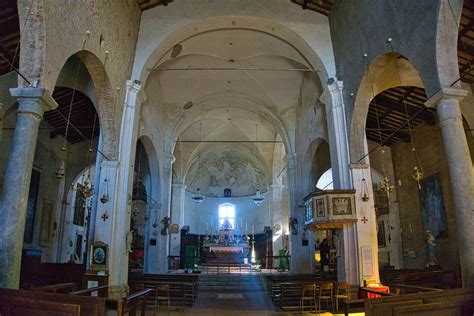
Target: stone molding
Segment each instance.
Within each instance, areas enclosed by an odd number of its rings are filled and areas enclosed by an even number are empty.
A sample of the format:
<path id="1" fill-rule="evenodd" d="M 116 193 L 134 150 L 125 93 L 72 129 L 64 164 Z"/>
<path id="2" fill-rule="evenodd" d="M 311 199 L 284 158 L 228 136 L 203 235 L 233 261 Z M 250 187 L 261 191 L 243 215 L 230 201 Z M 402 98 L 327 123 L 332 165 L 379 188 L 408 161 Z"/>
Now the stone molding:
<path id="1" fill-rule="evenodd" d="M 425 106 L 433 108 L 437 108 L 436 107 L 440 102 L 442 100 L 453 98 L 457 99 L 459 101 L 463 99 L 463 98 L 467 96 L 468 92 L 467 90 L 454 88 L 443 88 L 436 93 L 436 94 L 431 97 L 425 102 Z"/>
<path id="2" fill-rule="evenodd" d="M 10 94 L 18 99 L 19 103 L 19 113 L 29 113 L 42 117 L 44 112 L 56 109 L 58 106 L 57 102 L 54 100 L 51 94 L 47 89 L 43 88 L 33 88 L 30 87 L 26 88 L 10 88 Z M 32 101 L 34 102 L 22 102 L 28 100 Z"/>

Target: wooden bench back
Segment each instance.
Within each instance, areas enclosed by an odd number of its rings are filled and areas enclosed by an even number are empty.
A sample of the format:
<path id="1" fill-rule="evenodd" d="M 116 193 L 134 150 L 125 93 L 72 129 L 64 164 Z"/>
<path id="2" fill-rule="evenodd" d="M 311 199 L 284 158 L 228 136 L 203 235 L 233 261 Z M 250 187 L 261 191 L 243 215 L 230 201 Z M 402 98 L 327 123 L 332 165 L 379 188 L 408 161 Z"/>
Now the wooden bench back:
<path id="1" fill-rule="evenodd" d="M 48 302 L 62 302 L 60 303 L 79 305 L 80 307 L 80 315 L 103 316 L 105 315 L 105 299 L 103 298 L 70 295 L 55 293 L 49 293 L 33 291 L 24 290 L 20 290 L 6 289 L 0 288 L 0 297 L 12 297 L 12 296 L 26 299 L 30 300 Z"/>
<path id="2" fill-rule="evenodd" d="M 468 302 L 456 302 L 448 301 L 446 302 L 432 303 L 413 306 L 414 305 L 406 306 L 402 306 L 394 307 L 393 312 L 393 316 L 430 316 L 434 315 L 441 316 L 469 316 L 473 315 L 472 305 L 474 305 L 474 301 Z"/>
<path id="3" fill-rule="evenodd" d="M 33 291 L 43 292 L 56 293 L 67 293 L 73 291 L 75 291 L 76 287 L 76 283 L 68 282 L 70 283 L 65 283 L 55 284 L 38 287 L 31 289 Z"/>
<path id="4" fill-rule="evenodd" d="M 80 306 L 73 304 L 66 304 L 62 302 L 53 302 L 43 301 L 21 297 L 0 295 L 0 315 L 11 316 L 22 316 L 26 315 L 45 316 L 55 315 L 56 316 L 80 316 Z"/>
<path id="5" fill-rule="evenodd" d="M 366 299 L 364 303 L 365 307 L 365 315 L 370 316 L 393 315 L 393 308 L 400 306 L 409 306 L 412 301 L 420 301 L 424 304 L 448 302 L 451 301 L 462 305 L 462 302 L 468 301 L 472 298 L 474 298 L 474 289 L 468 288 L 461 288 L 457 289 L 439 291 L 427 292 L 393 296 L 388 296 L 377 298 Z M 418 305 L 416 302 L 414 305 Z"/>

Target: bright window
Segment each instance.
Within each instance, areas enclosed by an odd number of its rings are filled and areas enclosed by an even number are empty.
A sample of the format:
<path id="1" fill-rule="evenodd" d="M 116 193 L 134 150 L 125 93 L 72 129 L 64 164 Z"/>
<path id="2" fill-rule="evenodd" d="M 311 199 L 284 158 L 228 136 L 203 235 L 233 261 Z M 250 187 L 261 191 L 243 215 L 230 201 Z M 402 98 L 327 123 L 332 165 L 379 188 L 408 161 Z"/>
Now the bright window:
<path id="1" fill-rule="evenodd" d="M 327 171 L 323 173 L 323 174 L 319 179 L 316 185 L 317 188 L 319 189 L 326 190 L 333 189 L 333 180 L 332 169 L 328 169 Z"/>
<path id="2" fill-rule="evenodd" d="M 229 203 L 219 204 L 219 229 L 223 224 L 225 219 L 227 218 L 232 226 L 232 228 L 236 228 L 234 227 L 235 221 L 235 205 Z"/>

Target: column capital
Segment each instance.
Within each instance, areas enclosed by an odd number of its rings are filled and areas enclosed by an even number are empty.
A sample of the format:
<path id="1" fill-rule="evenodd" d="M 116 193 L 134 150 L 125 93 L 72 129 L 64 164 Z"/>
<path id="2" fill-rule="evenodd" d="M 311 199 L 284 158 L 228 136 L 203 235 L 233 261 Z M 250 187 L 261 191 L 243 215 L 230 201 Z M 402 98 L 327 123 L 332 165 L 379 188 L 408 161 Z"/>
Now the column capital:
<path id="1" fill-rule="evenodd" d="M 338 93 L 341 94 L 343 89 L 343 82 L 333 78 L 328 79 L 328 84 L 322 93 L 319 99 L 320 102 L 326 105 L 326 107 L 331 107 L 339 105 L 340 102 L 335 102 L 339 97 Z"/>
<path id="2" fill-rule="evenodd" d="M 126 83 L 126 87 L 127 91 L 129 91 L 138 95 L 138 100 L 139 98 L 140 103 L 144 103 L 147 99 L 146 93 L 145 92 L 143 88 L 142 90 L 142 85 L 141 81 L 137 80 L 127 80 Z"/>
<path id="3" fill-rule="evenodd" d="M 269 186 L 273 189 L 283 189 L 285 186 L 286 185 L 278 184 L 272 184 Z"/>
<path id="4" fill-rule="evenodd" d="M 172 186 L 173 187 L 175 188 L 186 189 L 186 185 L 183 183 L 173 183 Z"/>
<path id="5" fill-rule="evenodd" d="M 440 101 L 448 99 L 455 99 L 459 101 L 463 99 L 468 93 L 468 91 L 463 89 L 451 88 L 442 88 L 442 89 L 438 91 L 438 92 L 425 102 L 425 106 L 433 108 L 436 108 L 437 104 L 439 104 Z"/>
<path id="6" fill-rule="evenodd" d="M 38 115 L 42 117 L 44 112 L 56 109 L 58 106 L 57 102 L 54 100 L 51 94 L 47 89 L 43 88 L 36 88 L 29 87 L 25 88 L 10 88 L 10 94 L 18 99 L 19 103 L 19 112 L 27 112 L 32 113 Z M 29 100 L 34 102 L 24 102 Z"/>
<path id="7" fill-rule="evenodd" d="M 296 166 L 296 153 L 289 153 L 291 154 L 287 154 L 284 158 L 284 161 L 288 164 L 288 168 L 290 169 L 294 169 Z"/>

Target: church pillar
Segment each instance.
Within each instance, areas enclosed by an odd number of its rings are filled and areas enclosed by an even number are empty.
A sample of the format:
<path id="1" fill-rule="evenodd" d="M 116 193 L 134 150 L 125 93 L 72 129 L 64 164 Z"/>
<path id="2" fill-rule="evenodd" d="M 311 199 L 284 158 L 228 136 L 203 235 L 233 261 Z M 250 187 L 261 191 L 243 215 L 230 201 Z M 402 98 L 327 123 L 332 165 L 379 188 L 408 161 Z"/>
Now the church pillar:
<path id="1" fill-rule="evenodd" d="M 297 233 L 294 231 L 289 231 L 290 237 L 290 271 L 293 273 L 309 273 L 311 266 L 308 253 L 308 247 L 302 247 L 302 238 L 304 223 L 304 212 L 298 209 L 297 188 L 297 183 L 296 154 L 286 156 L 287 161 L 290 197 L 290 217 L 297 220 L 297 224 L 295 225 Z"/>
<path id="2" fill-rule="evenodd" d="M 184 214 L 185 192 L 186 186 L 182 183 L 176 183 L 172 185 L 172 190 L 171 213 L 171 220 L 173 224 L 177 224 L 181 229 L 184 224 Z M 170 255 L 175 256 L 180 256 L 180 237 L 181 235 L 178 231 L 178 234 L 171 234 L 170 243 Z"/>
<path id="3" fill-rule="evenodd" d="M 160 225 L 160 232 L 162 227 L 161 220 L 166 217 L 170 217 L 171 199 L 172 173 L 172 165 L 175 161 L 175 157 L 170 153 L 165 152 L 162 156 L 162 163 L 161 182 L 162 206 L 160 214 L 158 221 Z M 168 272 L 168 259 L 167 257 L 169 253 L 169 236 L 170 236 L 169 232 L 165 235 L 159 235 L 158 240 L 158 244 L 159 250 L 158 260 L 157 264 L 159 273 L 164 273 Z"/>
<path id="4" fill-rule="evenodd" d="M 103 192 L 106 185 L 108 189 L 109 198 L 106 203 L 98 203 L 96 220 L 95 241 L 100 241 L 106 243 L 109 251 L 107 261 L 109 276 L 109 296 L 121 294 L 127 290 L 128 274 L 128 245 L 131 241 L 129 235 L 133 180 L 134 174 L 134 165 L 139 121 L 140 105 L 144 101 L 143 96 L 140 92 L 141 82 L 136 81 L 127 81 L 125 100 L 121 125 L 120 140 L 119 144 L 118 161 L 103 161 L 101 166 L 99 195 Z"/>
<path id="5" fill-rule="evenodd" d="M 333 178 L 333 185 L 334 189 L 349 189 L 353 188 L 352 175 L 349 168 L 350 162 L 350 157 L 348 136 L 343 93 L 343 81 L 332 80 L 328 85 L 321 95 L 320 100 L 325 105 L 328 130 L 331 163 Z M 355 225 L 343 225 L 345 226 L 337 231 L 339 247 L 337 260 L 338 270 L 338 280 L 341 282 L 347 282 L 354 285 L 359 283 L 357 263 L 358 261 L 358 253 L 357 234 Z"/>
<path id="6" fill-rule="evenodd" d="M 356 284 L 361 283 L 365 280 L 375 280 L 379 282 L 378 247 L 377 236 L 377 222 L 375 210 L 375 205 L 373 189 L 371 177 L 370 166 L 368 163 L 351 163 L 352 176 L 354 184 L 357 215 L 357 223 L 351 226 L 347 234 L 343 236 L 344 243 L 350 245 L 355 244 L 355 246 L 351 246 L 347 249 L 343 248 L 344 254 L 347 258 L 347 263 L 349 267 L 346 266 L 346 273 L 348 273 L 348 278 L 351 284 Z M 369 198 L 366 202 L 360 198 L 364 190 L 368 191 Z M 367 143 L 364 139 L 365 149 L 367 152 Z M 350 268 L 352 264 L 358 270 L 354 270 Z M 362 179 L 365 179 L 365 185 Z M 354 275 L 355 271 L 359 272 Z"/>
<path id="7" fill-rule="evenodd" d="M 472 247 L 474 240 L 474 231 L 471 226 L 474 221 L 472 182 L 472 163 L 463 125 L 462 115 L 460 110 L 459 101 L 467 95 L 467 91 L 459 89 L 445 88 L 427 101 L 426 106 L 436 106 L 436 108 L 444 144 L 449 171 L 451 188 L 455 209 L 457 229 L 458 245 L 460 253 L 460 258 L 462 281 L 464 287 L 474 287 L 474 247 Z"/>
<path id="8" fill-rule="evenodd" d="M 40 88 L 16 88 L 10 90 L 11 95 L 18 98 L 19 107 L 17 115 L 17 120 L 13 137 L 8 163 L 5 174 L 2 200 L 0 215 L 3 224 L 0 233 L 0 287 L 11 288 L 19 288 L 20 271 L 27 203 L 33 163 L 39 128 L 44 112 L 56 108 L 57 104 L 46 89 Z"/>
<path id="9" fill-rule="evenodd" d="M 273 241 L 272 246 L 273 252 L 273 256 L 279 256 L 279 249 L 284 249 L 285 245 L 285 240 L 284 242 L 285 235 L 284 235 L 287 229 L 288 225 L 286 218 L 284 218 L 282 207 L 282 196 L 284 187 L 281 183 L 275 182 L 271 186 L 270 203 L 272 230 L 273 228 Z M 279 225 L 280 229 L 278 232 L 274 230 L 275 225 Z M 276 265 L 277 263 L 275 260 L 274 262 Z"/>
<path id="10" fill-rule="evenodd" d="M 350 161 L 349 146 L 346 118 L 342 92 L 343 90 L 343 85 L 342 81 L 334 81 L 328 85 L 321 95 L 320 100 L 325 105 L 328 130 L 331 163 L 333 178 L 333 185 L 335 189 L 348 189 L 352 188 L 352 183 L 351 174 L 349 168 Z"/>

